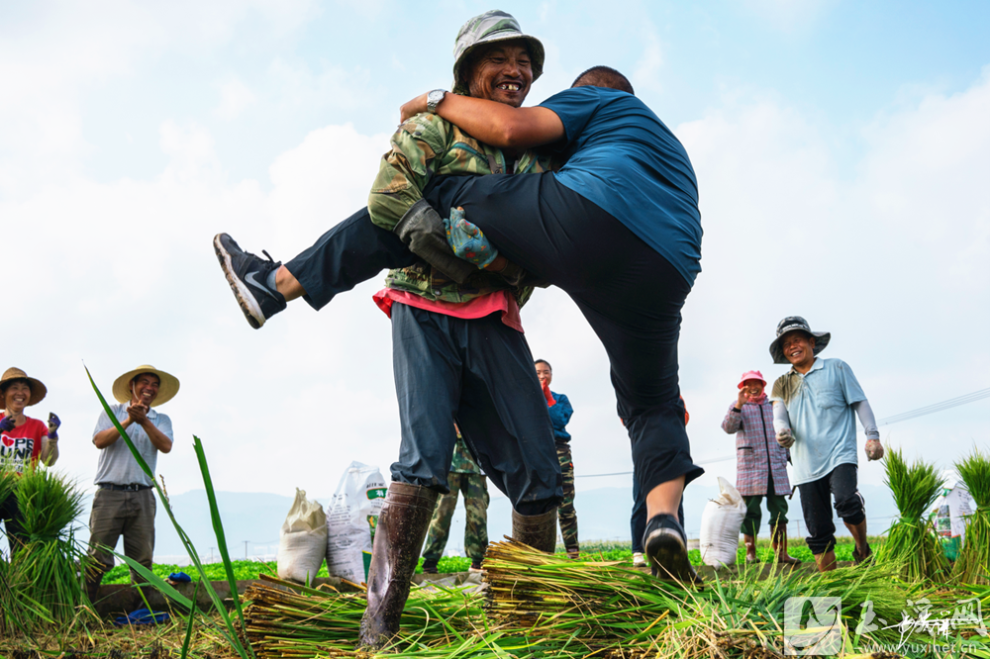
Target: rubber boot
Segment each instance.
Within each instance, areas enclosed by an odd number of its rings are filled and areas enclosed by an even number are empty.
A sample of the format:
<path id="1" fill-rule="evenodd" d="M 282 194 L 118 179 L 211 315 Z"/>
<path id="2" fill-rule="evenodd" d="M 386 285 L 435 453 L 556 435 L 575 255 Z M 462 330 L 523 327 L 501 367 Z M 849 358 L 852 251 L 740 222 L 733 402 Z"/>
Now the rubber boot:
<path id="1" fill-rule="evenodd" d="M 512 515 L 512 537 L 515 541 L 520 542 L 545 553 L 554 553 L 556 545 L 557 509 L 553 509 L 540 515 L 523 515 L 513 510 Z"/>
<path id="2" fill-rule="evenodd" d="M 759 562 L 756 550 L 756 538 L 752 535 L 744 535 L 744 543 L 746 550 L 746 555 L 745 559 L 747 563 L 755 563 Z"/>
<path id="3" fill-rule="evenodd" d="M 411 587 L 411 582 L 436 504 L 438 492 L 419 486 L 393 482 L 389 486 L 377 523 L 367 584 L 367 607 L 360 623 L 360 645 L 378 650 L 388 644 L 398 631 L 402 612 Z"/>
<path id="4" fill-rule="evenodd" d="M 856 564 L 861 564 L 872 556 L 872 550 L 869 545 L 867 537 L 867 529 L 866 520 L 864 519 L 859 524 L 853 525 L 845 523 L 855 541 L 856 547 L 853 553 L 854 560 Z"/>
<path id="5" fill-rule="evenodd" d="M 785 525 L 779 525 L 773 530 L 772 541 L 772 545 L 777 561 L 782 564 L 792 565 L 801 564 L 800 560 L 789 555 L 787 547 L 788 543 L 787 538 L 787 530 Z"/>
<path id="6" fill-rule="evenodd" d="M 815 559 L 819 572 L 825 572 L 835 570 L 837 567 L 837 563 L 834 550 L 830 550 L 822 554 L 815 555 Z"/>
<path id="7" fill-rule="evenodd" d="M 571 547 L 566 547 L 566 552 L 569 559 L 574 560 L 578 560 L 580 557 L 580 553 L 579 546 L 573 546 Z"/>

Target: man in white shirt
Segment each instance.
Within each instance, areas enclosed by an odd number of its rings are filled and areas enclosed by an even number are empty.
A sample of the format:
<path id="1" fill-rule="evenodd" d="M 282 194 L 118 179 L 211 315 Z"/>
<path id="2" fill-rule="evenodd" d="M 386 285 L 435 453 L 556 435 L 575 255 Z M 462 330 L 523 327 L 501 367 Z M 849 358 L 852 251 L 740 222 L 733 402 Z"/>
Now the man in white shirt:
<path id="1" fill-rule="evenodd" d="M 101 451 L 95 483 L 97 488 L 93 501 L 90 523 L 89 553 L 95 560 L 86 580 L 89 597 L 94 600 L 103 575 L 115 565 L 112 551 L 123 534 L 125 555 L 150 569 L 154 550 L 156 501 L 152 489 L 154 480 L 146 474 L 120 435 L 107 414 L 103 411 L 94 430 L 93 443 Z M 113 384 L 113 394 L 119 404 L 110 406 L 114 415 L 151 471 L 155 472 L 158 453 L 170 453 L 173 440 L 171 418 L 153 409 L 169 401 L 179 390 L 179 381 L 173 376 L 146 364 L 123 374 Z M 140 577 L 132 570 L 132 581 L 141 582 Z"/>

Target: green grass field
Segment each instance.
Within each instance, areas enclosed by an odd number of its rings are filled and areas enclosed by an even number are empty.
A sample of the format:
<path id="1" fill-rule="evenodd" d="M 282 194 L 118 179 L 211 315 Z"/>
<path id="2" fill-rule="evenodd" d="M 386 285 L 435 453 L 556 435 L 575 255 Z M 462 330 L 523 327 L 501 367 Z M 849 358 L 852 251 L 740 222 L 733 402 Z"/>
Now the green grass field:
<path id="1" fill-rule="evenodd" d="M 610 543 L 592 542 L 581 549 L 583 554 L 595 555 L 611 561 L 631 561 L 632 555 L 629 543 Z M 275 561 L 267 562 L 241 560 L 232 562 L 235 575 L 238 580 L 258 579 L 260 574 L 277 575 L 277 565 Z M 467 571 L 471 563 L 470 559 L 465 557 L 444 557 L 438 563 L 438 573 L 451 573 Z M 165 577 L 174 572 L 185 571 L 195 582 L 200 579 L 193 566 L 182 567 L 168 564 L 156 564 L 152 567 L 156 574 Z M 107 574 L 102 582 L 104 585 L 129 583 L 127 566 L 118 565 Z M 790 544 L 789 554 L 806 562 L 813 562 L 813 556 L 803 542 L 796 541 Z M 845 542 L 840 538 L 835 550 L 837 561 L 851 561 L 854 546 L 850 540 Z M 225 581 L 226 577 L 222 563 L 204 565 L 211 581 Z M 769 541 L 761 540 L 758 544 L 758 554 L 763 561 L 771 561 L 773 553 Z M 689 553 L 693 565 L 702 565 L 700 552 L 692 549 Z M 324 564 L 316 577 L 325 577 L 329 576 Z M 740 546 L 738 559 L 740 563 L 744 561 L 745 550 Z M 871 545 L 876 550 L 876 541 L 872 540 Z M 421 567 L 417 567 L 417 573 L 422 572 Z M 560 547 L 558 553 L 562 553 L 564 548 Z"/>

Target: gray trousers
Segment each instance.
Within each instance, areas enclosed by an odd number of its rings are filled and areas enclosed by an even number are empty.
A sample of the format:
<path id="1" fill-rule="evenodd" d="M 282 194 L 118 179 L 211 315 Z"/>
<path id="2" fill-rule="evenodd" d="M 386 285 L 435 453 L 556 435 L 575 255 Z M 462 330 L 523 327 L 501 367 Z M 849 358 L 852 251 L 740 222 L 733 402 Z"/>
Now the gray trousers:
<path id="1" fill-rule="evenodd" d="M 390 466 L 393 481 L 431 488 L 445 494 L 449 491 L 447 478 L 457 437 L 453 423 L 457 422 L 469 451 L 493 485 L 507 495 L 516 511 L 524 515 L 539 515 L 557 507 L 562 497 L 561 477 L 547 405 L 535 373 L 531 352 L 522 334 L 504 325 L 498 312 L 479 319 L 465 320 L 396 303 L 392 308 L 393 362 L 401 428 L 399 460 Z"/>
<path id="2" fill-rule="evenodd" d="M 105 573 L 114 567 L 114 556 L 104 546 L 114 550 L 121 535 L 124 535 L 124 555 L 151 569 L 155 538 L 155 526 L 156 502 L 153 489 L 134 491 L 116 491 L 98 488 L 94 497 L 90 520 L 89 555 L 95 559 L 93 568 L 87 578 L 88 583 L 98 585 Z M 144 579 L 131 569 L 131 578 L 134 583 L 143 583 Z"/>

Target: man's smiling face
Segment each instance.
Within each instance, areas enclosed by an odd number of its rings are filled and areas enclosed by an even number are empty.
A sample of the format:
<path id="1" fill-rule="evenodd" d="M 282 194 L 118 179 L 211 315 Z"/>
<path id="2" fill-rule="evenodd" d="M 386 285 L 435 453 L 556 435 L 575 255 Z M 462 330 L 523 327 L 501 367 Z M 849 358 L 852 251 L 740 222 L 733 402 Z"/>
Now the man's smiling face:
<path id="1" fill-rule="evenodd" d="M 150 407 L 157 396 L 159 391 L 160 381 L 157 375 L 150 373 L 144 373 L 135 377 L 132 381 L 132 403 L 136 402 L 144 405 Z"/>
<path id="2" fill-rule="evenodd" d="M 814 363 L 814 354 L 815 338 L 803 331 L 799 330 L 795 330 L 785 334 L 781 342 L 782 348 L 786 359 L 793 365 L 800 368 Z"/>
<path id="3" fill-rule="evenodd" d="M 472 97 L 490 100 L 516 107 L 520 107 L 528 94 L 533 80 L 532 62 L 524 40 L 495 43 L 475 54 L 472 60 L 472 67 L 469 91 Z"/>

